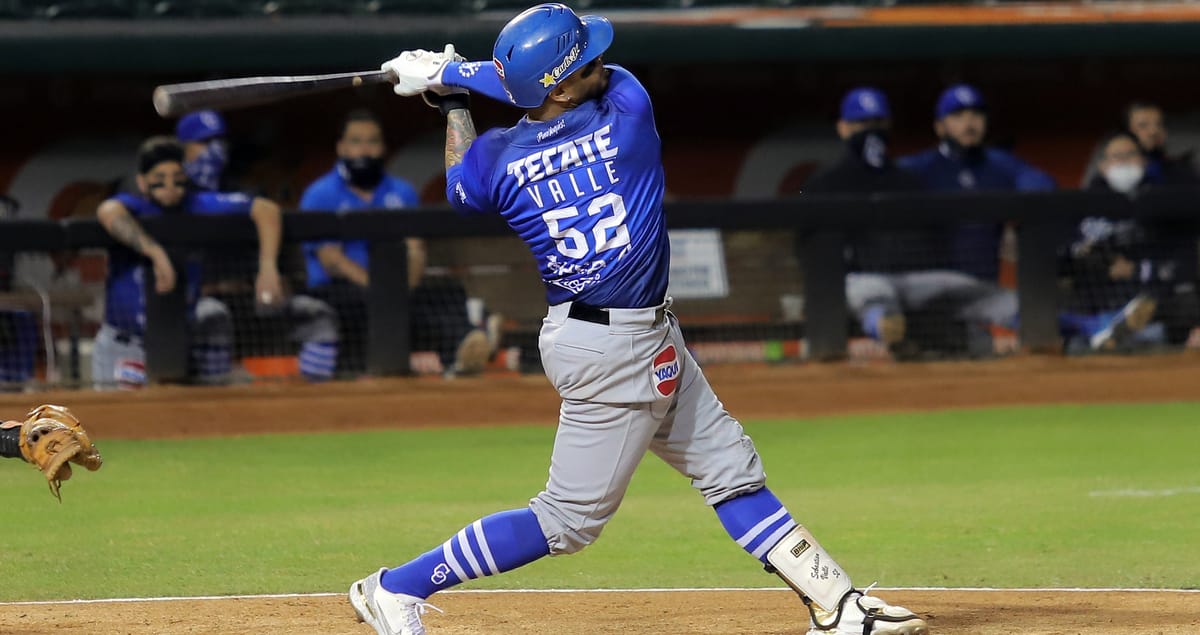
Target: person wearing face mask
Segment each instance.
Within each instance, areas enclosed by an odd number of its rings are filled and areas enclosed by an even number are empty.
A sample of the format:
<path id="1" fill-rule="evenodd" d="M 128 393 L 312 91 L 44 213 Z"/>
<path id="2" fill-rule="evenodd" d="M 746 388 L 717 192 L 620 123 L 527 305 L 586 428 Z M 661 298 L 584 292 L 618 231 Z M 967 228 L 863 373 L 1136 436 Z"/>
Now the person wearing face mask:
<path id="1" fill-rule="evenodd" d="M 921 343 L 928 349 L 947 346 L 949 342 L 935 342 L 924 337 L 920 343 L 907 338 L 911 320 L 919 315 L 942 323 L 952 319 L 984 328 L 991 324 L 1011 325 L 1017 315 L 1015 294 L 959 272 L 938 268 L 945 238 L 941 230 L 913 229 L 909 230 L 869 230 L 850 235 L 847 256 L 846 293 L 848 306 L 865 334 L 888 346 L 893 353 L 903 358 L 921 352 Z M 844 154 L 834 163 L 818 172 L 805 184 L 805 194 L 858 192 L 863 193 L 920 191 L 923 185 L 915 175 L 897 167 L 889 157 L 887 142 L 891 127 L 891 110 L 886 95 L 876 88 L 862 87 L 849 91 L 843 99 L 836 128 L 845 145 Z M 922 254 L 923 261 L 915 264 L 912 254 Z"/>
<path id="2" fill-rule="evenodd" d="M 842 100 L 836 130 L 839 137 L 844 143 L 843 154 L 834 162 L 820 169 L 805 183 L 803 191 L 809 193 L 916 191 L 922 188 L 921 182 L 912 174 L 896 167 L 891 158 L 888 145 L 891 128 L 891 110 L 886 95 L 874 87 L 859 87 L 848 92 Z"/>
<path id="3" fill-rule="evenodd" d="M 1132 219 L 1113 220 L 1101 217 L 1088 217 L 1081 221 L 1076 238 L 1060 255 L 1060 273 L 1066 296 L 1059 318 L 1060 328 L 1070 347 L 1122 351 L 1137 345 L 1167 342 L 1180 345 L 1200 319 L 1200 303 L 1195 294 L 1195 265 L 1197 258 L 1194 234 L 1190 240 L 1173 240 L 1172 231 L 1147 227 Z M 1109 191 L 1132 197 L 1147 188 L 1164 183 L 1162 173 L 1147 169 L 1151 160 L 1143 152 L 1135 135 L 1122 129 L 1105 136 L 1097 146 L 1092 174 L 1083 184 L 1088 191 Z"/>
<path id="4" fill-rule="evenodd" d="M 202 110 L 185 115 L 176 124 L 176 135 L 184 149 L 184 169 L 191 183 L 195 188 L 207 191 L 220 191 L 225 168 L 228 162 L 228 147 L 226 122 L 220 114 L 211 110 Z"/>
<path id="5" fill-rule="evenodd" d="M 988 121 L 988 107 L 981 93 L 970 84 L 959 84 L 948 87 L 939 97 L 935 107 L 934 130 L 939 140 L 936 147 L 917 154 L 898 159 L 898 165 L 917 174 L 928 191 L 1042 191 L 1055 189 L 1056 185 L 1052 177 L 1004 150 L 985 145 Z M 999 251 L 1002 229 L 999 223 L 965 223 L 956 227 L 951 242 L 951 267 L 987 281 L 997 281 L 999 267 Z"/>
<path id="6" fill-rule="evenodd" d="M 410 184 L 384 172 L 385 147 L 382 123 L 371 111 L 359 109 L 350 112 L 343 121 L 336 147 L 337 160 L 333 168 L 310 185 L 301 197 L 300 210 L 307 211 L 398 210 L 417 206 L 418 194 Z M 407 243 L 413 350 L 436 351 L 447 374 L 472 374 L 482 371 L 491 352 L 488 336 L 472 325 L 467 312 L 467 295 L 461 284 L 448 276 L 426 276 L 426 249 L 422 239 L 408 238 Z M 338 365 L 343 371 L 360 372 L 365 368 L 366 290 L 369 284 L 368 241 L 360 240 L 341 242 L 328 240 L 304 244 L 309 292 L 334 306 L 340 318 L 342 350 Z"/>
<path id="7" fill-rule="evenodd" d="M 95 339 L 92 362 L 93 380 L 97 388 L 136 387 L 146 383 L 142 338 L 146 320 L 143 286 L 152 285 L 157 294 L 169 293 L 179 281 L 186 285 L 185 296 L 188 303 L 192 338 L 191 374 L 201 383 L 220 383 L 227 380 L 232 366 L 232 324 L 228 307 L 211 297 L 200 297 L 202 262 L 197 254 L 189 254 L 184 264 L 186 271 L 178 273 L 163 247 L 142 229 L 139 219 L 174 214 L 224 215 L 247 214 L 254 220 L 259 236 L 259 271 L 256 283 L 257 292 L 264 297 L 283 299 L 276 262 L 280 236 L 280 208 L 273 202 L 236 193 L 190 191 L 183 165 L 184 149 L 173 137 L 153 137 L 142 143 L 137 155 L 136 194 L 123 192 L 99 204 L 97 219 L 120 245 L 109 250 L 104 321 Z"/>
<path id="8" fill-rule="evenodd" d="M 1166 149 L 1168 137 L 1162 109 L 1156 104 L 1139 101 L 1128 105 L 1124 112 L 1123 127 L 1134 136 L 1138 145 L 1147 158 L 1146 170 L 1158 182 L 1165 185 L 1192 185 L 1200 183 L 1190 152 L 1180 156 L 1168 156 Z"/>

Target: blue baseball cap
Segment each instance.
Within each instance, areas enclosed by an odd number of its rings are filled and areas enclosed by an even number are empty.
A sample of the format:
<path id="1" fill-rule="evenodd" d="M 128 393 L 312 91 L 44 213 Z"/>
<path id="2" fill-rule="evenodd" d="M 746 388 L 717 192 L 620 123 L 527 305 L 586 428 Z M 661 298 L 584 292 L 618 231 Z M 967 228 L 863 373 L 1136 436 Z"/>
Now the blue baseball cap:
<path id="1" fill-rule="evenodd" d="M 611 44 L 613 37 L 613 27 L 605 17 L 591 15 L 579 16 L 568 6 L 558 3 L 545 3 L 528 9 L 509 21 L 501 31 L 494 45 L 493 61 L 498 75 L 512 103 L 520 108 L 534 108 L 540 106 L 553 88 L 561 80 L 601 55 Z"/>
<path id="2" fill-rule="evenodd" d="M 860 87 L 847 92 L 841 103 L 841 119 L 850 122 L 872 119 L 886 119 L 891 117 L 890 106 L 885 94 L 878 89 L 871 87 Z"/>
<path id="3" fill-rule="evenodd" d="M 176 127 L 176 137 L 183 143 L 208 140 L 212 138 L 225 136 L 227 132 L 225 122 L 222 116 L 214 110 L 203 110 L 187 114 L 179 120 Z"/>
<path id="4" fill-rule="evenodd" d="M 965 83 L 951 86 L 944 91 L 939 97 L 935 109 L 935 119 L 940 119 L 949 114 L 963 110 L 969 110 L 987 111 L 987 105 L 982 95 L 975 87 Z"/>

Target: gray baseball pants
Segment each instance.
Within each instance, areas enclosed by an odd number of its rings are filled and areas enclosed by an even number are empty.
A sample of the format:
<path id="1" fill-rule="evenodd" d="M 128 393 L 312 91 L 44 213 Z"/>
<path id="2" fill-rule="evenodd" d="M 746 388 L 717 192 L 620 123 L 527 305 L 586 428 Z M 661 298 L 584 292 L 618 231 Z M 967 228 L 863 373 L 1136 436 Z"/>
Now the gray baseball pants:
<path id="1" fill-rule="evenodd" d="M 1012 328 L 1017 321 L 1018 303 L 1015 291 L 986 282 L 967 274 L 948 270 L 927 270 L 892 274 L 880 273 L 854 273 L 846 275 L 845 286 L 848 306 L 860 322 L 870 306 L 882 306 L 890 313 L 920 310 L 937 300 L 950 300 L 954 302 L 954 318 L 968 323 L 997 325 Z"/>
<path id="2" fill-rule="evenodd" d="M 648 449 L 688 478 L 709 506 L 764 487 L 765 475 L 756 449 L 738 421 L 727 413 L 686 347 L 676 318 L 667 310 L 670 300 L 660 306 L 642 309 L 610 309 L 608 325 L 568 317 L 571 303 L 551 306 L 540 333 L 539 346 L 546 375 L 563 399 L 546 488 L 530 503 L 553 555 L 576 552 L 595 540 L 619 506 L 636 468 Z"/>

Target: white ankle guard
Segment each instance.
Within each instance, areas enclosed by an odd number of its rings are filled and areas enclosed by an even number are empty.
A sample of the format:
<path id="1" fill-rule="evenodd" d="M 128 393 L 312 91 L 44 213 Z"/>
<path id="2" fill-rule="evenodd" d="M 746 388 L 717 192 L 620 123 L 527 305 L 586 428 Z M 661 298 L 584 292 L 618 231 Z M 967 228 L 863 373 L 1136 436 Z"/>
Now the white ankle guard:
<path id="1" fill-rule="evenodd" d="M 804 526 L 798 525 L 767 552 L 767 561 L 779 576 L 809 603 L 815 620 L 820 624 L 824 619 L 816 620 L 839 612 L 842 599 L 853 590 L 851 580 Z"/>

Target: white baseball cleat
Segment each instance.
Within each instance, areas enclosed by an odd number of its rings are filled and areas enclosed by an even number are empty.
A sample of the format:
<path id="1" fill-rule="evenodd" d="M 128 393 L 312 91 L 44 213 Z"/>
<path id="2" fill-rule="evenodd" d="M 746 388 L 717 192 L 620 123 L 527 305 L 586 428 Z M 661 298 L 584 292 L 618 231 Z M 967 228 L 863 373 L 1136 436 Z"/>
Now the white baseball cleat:
<path id="1" fill-rule="evenodd" d="M 902 607 L 890 605 L 878 597 L 870 596 L 855 591 L 846 595 L 842 600 L 836 622 L 826 627 L 812 626 L 807 635 L 928 635 L 929 630 L 925 621 L 910 611 Z"/>
<path id="2" fill-rule="evenodd" d="M 375 629 L 377 635 L 425 635 L 426 632 L 420 617 L 429 609 L 441 611 L 417 597 L 409 595 L 392 593 L 384 589 L 380 584 L 381 576 L 388 569 L 382 568 L 375 573 L 352 584 L 349 591 L 349 600 L 355 611 L 359 621 L 367 624 Z"/>

